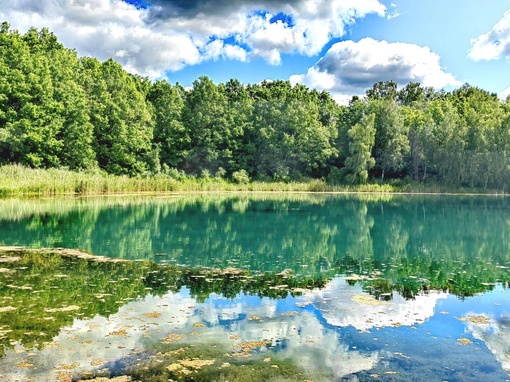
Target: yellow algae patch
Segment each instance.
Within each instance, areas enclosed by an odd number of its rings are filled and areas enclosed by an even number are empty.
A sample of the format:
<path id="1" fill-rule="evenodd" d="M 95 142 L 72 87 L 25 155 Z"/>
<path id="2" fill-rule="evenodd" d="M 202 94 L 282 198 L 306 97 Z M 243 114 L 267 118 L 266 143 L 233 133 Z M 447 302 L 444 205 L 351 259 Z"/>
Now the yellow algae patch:
<path id="1" fill-rule="evenodd" d="M 264 341 L 254 341 L 241 343 L 237 344 L 234 348 L 236 350 L 241 350 L 244 354 L 248 353 L 254 349 L 258 348 L 263 347 L 270 344 L 272 342 L 267 340 L 262 340 Z"/>
<path id="2" fill-rule="evenodd" d="M 8 306 L 4 307 L 0 307 L 0 313 L 13 311 L 18 309 L 16 308 L 11 306 Z"/>
<path id="3" fill-rule="evenodd" d="M 355 295 L 352 299 L 352 301 L 360 304 L 367 305 L 375 306 L 384 304 L 383 303 L 383 302 L 376 300 L 373 296 L 361 295 Z"/>
<path id="4" fill-rule="evenodd" d="M 45 345 L 45 348 L 48 349 L 55 349 L 62 350 L 63 348 L 60 343 L 56 342 L 54 343 L 49 343 Z"/>
<path id="5" fill-rule="evenodd" d="M 80 363 L 76 362 L 72 364 L 64 364 L 60 365 L 55 369 L 62 370 L 72 370 L 80 366 Z"/>
<path id="6" fill-rule="evenodd" d="M 470 315 L 472 316 L 463 317 L 459 319 L 460 321 L 469 322 L 476 324 L 489 324 L 491 323 L 491 319 L 489 317 L 481 315 Z"/>
<path id="7" fill-rule="evenodd" d="M 148 318 L 159 318 L 162 314 L 159 312 L 154 312 L 150 313 L 146 313 L 142 314 L 144 316 Z"/>
<path id="8" fill-rule="evenodd" d="M 61 382 L 72 382 L 72 373 L 68 372 L 57 372 L 56 379 L 56 381 Z"/>
<path id="9" fill-rule="evenodd" d="M 23 368 L 29 368 L 34 367 L 34 365 L 24 360 L 20 363 L 15 365 L 16 367 Z"/>
<path id="10" fill-rule="evenodd" d="M 254 315 L 250 317 L 247 319 L 250 321 L 262 321 L 262 318 L 258 316 Z"/>
<path id="11" fill-rule="evenodd" d="M 50 308 L 45 309 L 44 311 L 48 313 L 61 312 L 66 312 L 80 310 L 80 308 L 81 307 L 72 305 L 70 306 L 63 307 L 61 308 L 54 308 L 48 309 Z"/>
<path id="12" fill-rule="evenodd" d="M 20 257 L 4 256 L 0 256 L 0 263 L 15 262 L 20 261 L 21 259 Z M 2 248 L 4 247 L 0 247 L 0 250 L 4 249 Z"/>
<path id="13" fill-rule="evenodd" d="M 167 369 L 168 371 L 182 374 L 187 375 L 191 374 L 192 372 L 200 369 L 205 366 L 209 366 L 214 364 L 215 360 L 188 359 L 187 359 L 181 360 L 168 366 Z"/>
<path id="14" fill-rule="evenodd" d="M 5 335 L 13 331 L 8 329 L 6 330 L 0 330 L 0 338 L 6 337 L 5 336 Z"/>
<path id="15" fill-rule="evenodd" d="M 206 325 L 202 323 L 198 322 L 196 323 L 195 324 L 194 322 L 193 327 L 202 327 L 200 328 L 206 327 Z"/>
<path id="16" fill-rule="evenodd" d="M 216 360 L 211 360 L 191 359 L 188 359 L 184 360 L 180 360 L 179 363 L 184 367 L 194 369 L 199 369 L 205 366 L 209 366 L 214 364 Z"/>
<path id="17" fill-rule="evenodd" d="M 86 380 L 88 382 L 131 382 L 132 380 L 132 378 L 128 376 L 119 376 L 121 377 L 110 378 L 112 379 L 105 377 L 100 377 L 90 380 Z M 85 380 L 79 380 L 78 382 L 85 382 Z"/>
<path id="18" fill-rule="evenodd" d="M 161 357 L 162 356 L 176 355 L 181 353 L 184 352 L 190 348 L 188 347 L 182 347 L 184 348 L 175 349 L 177 350 L 170 351 L 163 353 L 159 352 L 158 351 L 157 356 Z"/>
<path id="19" fill-rule="evenodd" d="M 185 336 L 181 334 L 169 334 L 168 336 L 164 337 L 161 341 L 161 343 L 166 344 L 170 344 L 176 341 L 179 341 L 186 337 Z"/>
<path id="20" fill-rule="evenodd" d="M 91 366 L 101 366 L 105 364 L 106 364 L 106 360 L 99 358 L 92 360 L 90 363 Z"/>
<path id="21" fill-rule="evenodd" d="M 120 330 L 111 332 L 107 335 L 109 336 L 124 336 L 128 335 L 127 331 L 124 329 L 120 329 Z"/>
<path id="22" fill-rule="evenodd" d="M 466 345 L 470 345 L 474 343 L 470 340 L 466 338 L 461 338 L 459 339 L 458 340 L 460 344 L 465 346 Z"/>
<path id="23" fill-rule="evenodd" d="M 174 363 L 170 365 L 166 368 L 171 372 L 176 372 L 180 371 L 183 367 L 181 364 L 177 363 Z"/>

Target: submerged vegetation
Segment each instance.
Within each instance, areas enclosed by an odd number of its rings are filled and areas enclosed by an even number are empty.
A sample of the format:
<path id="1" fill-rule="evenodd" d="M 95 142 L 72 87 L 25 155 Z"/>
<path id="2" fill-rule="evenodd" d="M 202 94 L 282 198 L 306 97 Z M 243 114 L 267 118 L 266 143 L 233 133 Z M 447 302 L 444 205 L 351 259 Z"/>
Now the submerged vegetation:
<path id="1" fill-rule="evenodd" d="M 186 285 L 190 290 L 190 295 L 203 302 L 212 293 L 222 294 L 229 299 L 241 293 L 273 298 L 285 297 L 289 294 L 299 294 L 301 290 L 323 287 L 327 279 L 314 279 L 294 277 L 287 273 L 273 274 L 250 274 L 246 271 L 233 269 L 215 270 L 203 270 L 161 265 L 148 261 L 125 261 L 94 256 L 74 250 L 51 249 L 45 250 L 34 250 L 0 246 L 0 353 L 14 341 L 20 341 L 26 347 L 40 347 L 53 338 L 62 327 L 72 324 L 74 318 L 86 319 L 96 315 L 109 316 L 128 302 L 149 295 L 160 296 L 170 291 L 177 292 Z"/>
<path id="2" fill-rule="evenodd" d="M 192 268 L 155 263 L 151 261 L 128 261 L 94 256 L 75 250 L 54 249 L 40 250 L 9 247 L 0 247 L 0 348 L 5 349 L 20 341 L 25 347 L 42 347 L 54 337 L 62 327 L 70 325 L 75 318 L 86 319 L 98 315 L 108 317 L 128 302 L 150 295 L 160 296 L 169 292 L 176 293 L 184 287 L 189 288 L 190 295 L 199 302 L 203 302 L 213 293 L 232 299 L 241 294 L 278 299 L 290 295 L 297 296 L 306 291 L 322 288 L 337 274 L 349 275 L 346 279 L 352 285 L 360 283 L 363 289 L 377 300 L 389 300 L 395 291 L 408 300 L 433 290 L 440 290 L 454 294 L 462 298 L 493 289 L 496 284 L 509 285 L 510 277 L 507 266 L 494 262 L 462 262 L 447 258 L 440 260 L 433 257 L 389 258 L 384 262 L 366 259 L 362 261 L 348 256 L 312 277 L 290 271 L 256 272 L 233 268 L 216 269 L 212 268 Z"/>
<path id="3" fill-rule="evenodd" d="M 39 31 L 33 28 L 22 36 L 5 22 L 0 26 L 0 45 L 3 53 L 0 59 L 0 130 L 0 194 L 94 194 L 153 191 L 211 190 L 316 191 L 348 190 L 369 191 L 420 191 L 477 189 L 506 193 L 510 185 L 510 103 L 500 101 L 495 94 L 467 85 L 451 92 L 437 91 L 411 83 L 399 90 L 393 81 L 375 83 L 362 99 L 354 97 L 348 106 L 338 105 L 329 94 L 284 81 L 245 85 L 234 79 L 218 86 L 205 76 L 197 79 L 190 90 L 164 81 L 151 82 L 147 79 L 129 74 L 112 59 L 102 62 L 90 57 L 79 58 L 76 52 L 66 48 L 46 29 Z"/>

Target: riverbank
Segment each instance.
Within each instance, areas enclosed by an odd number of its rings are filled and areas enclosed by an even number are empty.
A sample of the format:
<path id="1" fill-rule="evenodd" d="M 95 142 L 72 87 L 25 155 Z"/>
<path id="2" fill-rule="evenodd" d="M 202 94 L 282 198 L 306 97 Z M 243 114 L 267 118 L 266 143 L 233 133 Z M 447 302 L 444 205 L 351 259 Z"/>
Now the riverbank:
<path id="1" fill-rule="evenodd" d="M 331 192 L 395 193 L 458 194 L 490 194 L 505 195 L 506 191 L 499 190 L 464 188 L 453 188 L 435 183 L 424 184 L 406 180 L 390 180 L 386 182 L 376 182 L 359 185 L 331 184 L 322 179 L 312 179 L 298 182 L 294 181 L 256 181 L 236 182 L 219 177 L 197 177 L 181 175 L 173 176 L 162 174 L 140 177 L 116 176 L 100 172 L 80 172 L 61 169 L 33 169 L 18 165 L 8 165 L 0 167 L 0 196 L 4 197 L 21 196 L 83 196 L 175 192 Z"/>

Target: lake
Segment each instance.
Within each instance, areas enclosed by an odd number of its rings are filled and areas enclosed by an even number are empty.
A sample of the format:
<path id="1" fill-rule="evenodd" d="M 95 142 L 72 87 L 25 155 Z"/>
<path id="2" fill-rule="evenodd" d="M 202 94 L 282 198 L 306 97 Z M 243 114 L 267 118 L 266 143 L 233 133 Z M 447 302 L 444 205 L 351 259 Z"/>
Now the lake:
<path id="1" fill-rule="evenodd" d="M 36 199 L 0 199 L 0 245 L 33 248 L 67 248 L 83 250 L 113 260 L 101 261 L 60 253 L 6 252 L 0 257 L 0 381 L 66 381 L 130 375 L 136 380 L 159 381 L 175 380 L 372 381 L 510 381 L 510 204 L 508 198 L 492 196 L 259 194 L 241 195 L 217 195 Z"/>

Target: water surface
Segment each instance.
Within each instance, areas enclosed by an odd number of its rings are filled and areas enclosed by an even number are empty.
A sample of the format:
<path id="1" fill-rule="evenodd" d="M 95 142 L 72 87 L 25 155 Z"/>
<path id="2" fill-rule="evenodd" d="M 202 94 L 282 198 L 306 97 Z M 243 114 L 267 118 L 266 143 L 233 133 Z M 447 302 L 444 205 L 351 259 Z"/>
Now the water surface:
<path id="1" fill-rule="evenodd" d="M 240 362 L 263 362 L 277 372 L 292 363 L 298 372 L 313 380 L 449 381 L 508 380 L 510 367 L 510 296 L 507 289 L 510 261 L 510 203 L 502 197 L 302 195 L 219 196 L 30 200 L 0 200 L 0 244 L 13 246 L 78 248 L 113 258 L 149 261 L 98 265 L 50 257 L 41 263 L 33 258 L 0 263 L 0 339 L 5 355 L 0 360 L 0 381 L 28 378 L 53 380 L 58 375 L 119 375 L 161 352 L 162 345 L 184 353 L 201 346 L 220 349 L 213 364 L 192 372 L 207 371 L 211 380 L 220 380 L 221 373 Z M 183 362 L 167 353 L 161 360 L 169 377 L 186 380 Z"/>

